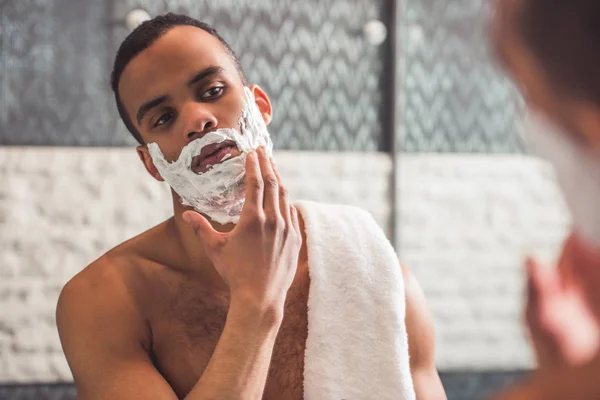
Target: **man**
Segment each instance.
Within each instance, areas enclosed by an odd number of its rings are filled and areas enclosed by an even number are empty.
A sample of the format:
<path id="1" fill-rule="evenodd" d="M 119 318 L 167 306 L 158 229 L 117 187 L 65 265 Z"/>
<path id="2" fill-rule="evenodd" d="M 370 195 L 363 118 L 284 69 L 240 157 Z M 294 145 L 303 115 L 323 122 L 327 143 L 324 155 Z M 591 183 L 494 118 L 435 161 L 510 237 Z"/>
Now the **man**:
<path id="1" fill-rule="evenodd" d="M 492 34 L 497 52 L 502 62 L 521 90 L 530 110 L 545 120 L 543 127 L 529 133 L 534 145 L 554 166 L 574 221 L 574 232 L 565 243 L 557 269 L 542 268 L 533 260 L 528 261 L 528 301 L 526 314 L 540 369 L 525 382 L 499 398 L 505 400 L 532 399 L 600 399 L 600 267 L 600 76 L 597 71 L 600 64 L 600 3 L 596 0 L 497 0 Z"/>
<path id="2" fill-rule="evenodd" d="M 57 321 L 65 354 L 72 370 L 79 396 L 83 399 L 248 399 L 295 400 L 303 398 L 304 354 L 307 340 L 308 262 L 305 218 L 292 206 L 266 148 L 246 156 L 245 203 L 237 224 L 218 224 L 184 206 L 178 194 L 173 191 L 174 217 L 113 249 L 79 273 L 62 290 L 57 311 Z M 157 180 L 163 180 L 148 146 L 156 143 L 168 161 L 176 160 L 186 145 L 221 128 L 235 128 L 243 105 L 245 78 L 234 53 L 212 28 L 191 18 L 169 14 L 144 23 L 125 40 L 117 55 L 112 79 L 118 108 L 126 126 L 141 144 L 136 150 L 147 171 Z M 405 269 L 406 321 L 412 378 L 418 399 L 445 399 L 445 395 L 434 364 L 433 330 L 420 289 Z M 268 123 L 273 115 L 269 98 L 257 85 L 249 86 L 264 122 Z M 204 159 L 199 165 L 199 174 L 208 170 Z"/>

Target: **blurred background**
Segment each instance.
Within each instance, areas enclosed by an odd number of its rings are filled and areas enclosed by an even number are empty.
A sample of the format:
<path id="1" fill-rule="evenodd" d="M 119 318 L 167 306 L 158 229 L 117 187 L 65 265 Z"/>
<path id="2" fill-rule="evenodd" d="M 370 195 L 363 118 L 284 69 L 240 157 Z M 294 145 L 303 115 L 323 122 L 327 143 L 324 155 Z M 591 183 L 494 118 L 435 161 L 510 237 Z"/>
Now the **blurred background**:
<path id="1" fill-rule="evenodd" d="M 239 55 L 250 82 L 260 84 L 271 97 L 276 115 L 270 128 L 281 173 L 295 198 L 359 205 L 372 213 L 391 239 L 404 263 L 414 272 L 426 294 L 437 328 L 437 362 L 450 400 L 476 399 L 518 377 L 534 366 L 520 322 L 523 285 L 521 274 L 522 257 L 529 252 L 551 258 L 569 223 L 548 166 L 526 154 L 519 134 L 521 103 L 511 83 L 496 69 L 487 41 L 488 1 L 473 0 L 0 0 L 0 399 L 75 399 L 75 393 L 55 328 L 54 310 L 61 287 L 77 272 L 113 246 L 171 215 L 169 190 L 149 177 L 136 157 L 133 140 L 118 117 L 108 80 L 117 46 L 140 19 L 170 11 L 189 14 L 213 25 Z"/>

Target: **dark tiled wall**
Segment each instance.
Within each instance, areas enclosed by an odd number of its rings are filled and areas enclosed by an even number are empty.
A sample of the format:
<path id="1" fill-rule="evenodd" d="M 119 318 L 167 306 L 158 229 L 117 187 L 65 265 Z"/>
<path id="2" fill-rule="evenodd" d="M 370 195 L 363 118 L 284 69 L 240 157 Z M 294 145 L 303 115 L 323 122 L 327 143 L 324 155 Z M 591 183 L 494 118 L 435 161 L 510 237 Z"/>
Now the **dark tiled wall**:
<path id="1" fill-rule="evenodd" d="M 523 372 L 453 372 L 441 374 L 448 396 L 448 400 L 476 400 L 481 399 L 515 381 L 523 375 Z M 54 385 L 10 385 L 0 386 L 0 400 L 76 400 L 76 393 L 72 384 L 56 384 Z"/>
<path id="2" fill-rule="evenodd" d="M 190 14 L 213 24 L 238 52 L 251 82 L 260 83 L 273 98 L 275 117 L 271 129 L 276 148 L 297 150 L 358 151 L 389 150 L 392 132 L 385 127 L 387 90 L 392 90 L 385 72 L 392 55 L 388 43 L 376 48 L 368 44 L 360 32 L 367 20 L 378 19 L 390 24 L 393 0 L 219 0 L 180 0 L 166 1 L 144 0 L 5 0 L 0 5 L 0 145 L 122 146 L 135 144 L 118 119 L 108 80 L 116 48 L 127 33 L 122 23 L 116 22 L 133 8 L 144 7 L 153 15 L 171 11 Z M 397 131 L 399 148 L 406 152 L 452 152 L 509 153 L 522 151 L 523 147 L 517 135 L 519 115 L 518 96 L 508 81 L 498 70 L 490 53 L 487 32 L 488 0 L 408 0 L 398 2 L 398 85 Z"/>
<path id="3" fill-rule="evenodd" d="M 116 129 L 116 122 L 108 84 L 108 74 L 110 63 L 108 25 L 110 10 L 110 2 L 85 0 L 7 0 L 0 3 L 0 145 L 65 145 L 124 144 L 127 137 Z"/>
<path id="4" fill-rule="evenodd" d="M 523 144 L 518 134 L 521 115 L 520 98 L 509 80 L 499 68 L 491 51 L 488 25 L 491 1 L 481 0 L 407 0 L 399 2 L 398 18 L 399 24 L 398 40 L 400 48 L 398 59 L 399 82 L 397 107 L 397 125 L 398 147 L 405 152 L 517 153 L 523 151 Z"/>
<path id="5" fill-rule="evenodd" d="M 120 21 L 129 11 L 142 7 L 155 16 L 170 11 L 191 15 L 214 25 L 239 55 L 250 82 L 260 84 L 272 98 L 275 114 L 270 130 L 277 148 L 295 150 L 346 151 L 384 151 L 392 141 L 382 127 L 383 100 L 387 87 L 383 76 L 385 57 L 391 57 L 385 46 L 376 47 L 368 44 L 361 32 L 364 24 L 373 19 L 390 20 L 391 0 L 218 0 L 184 0 L 166 1 L 144 0 L 0 0 L 0 145 L 122 146 L 135 144 L 119 119 L 109 85 L 109 76 L 116 50 L 128 31 Z"/>
<path id="6" fill-rule="evenodd" d="M 72 384 L 54 384 L 50 385 L 40 384 L 31 384 L 29 385 L 8 385 L 0 386 L 0 400 L 76 400 L 76 391 Z"/>

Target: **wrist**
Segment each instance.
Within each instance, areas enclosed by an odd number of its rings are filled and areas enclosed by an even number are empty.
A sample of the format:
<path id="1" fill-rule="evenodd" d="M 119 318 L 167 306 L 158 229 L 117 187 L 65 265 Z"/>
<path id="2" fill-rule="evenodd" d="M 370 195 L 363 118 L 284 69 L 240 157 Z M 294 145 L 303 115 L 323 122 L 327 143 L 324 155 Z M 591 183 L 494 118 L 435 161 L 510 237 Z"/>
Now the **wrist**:
<path id="1" fill-rule="evenodd" d="M 260 330 L 267 330 L 278 329 L 283 319 L 285 298 L 272 300 L 261 299 L 241 293 L 232 293 L 229 311 L 228 318 L 234 318 L 248 329 L 256 328 Z"/>

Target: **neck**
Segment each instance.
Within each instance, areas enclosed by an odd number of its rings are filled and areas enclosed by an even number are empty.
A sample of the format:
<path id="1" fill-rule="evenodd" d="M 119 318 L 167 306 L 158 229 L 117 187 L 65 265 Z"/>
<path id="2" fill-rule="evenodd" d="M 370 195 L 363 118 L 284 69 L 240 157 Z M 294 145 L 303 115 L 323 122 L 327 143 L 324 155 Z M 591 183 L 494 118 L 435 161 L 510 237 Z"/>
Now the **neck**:
<path id="1" fill-rule="evenodd" d="M 173 204 L 174 216 L 172 220 L 175 233 L 182 250 L 182 268 L 188 273 L 195 275 L 200 275 L 209 285 L 225 289 L 227 288 L 226 284 L 216 270 L 213 263 L 207 255 L 204 245 L 199 237 L 195 235 L 193 229 L 184 221 L 182 216 L 185 211 L 194 210 L 190 207 L 182 205 L 178 196 L 173 192 Z M 224 233 L 230 231 L 234 228 L 234 224 L 223 225 L 215 223 L 206 216 L 202 215 L 211 223 L 215 231 Z"/>

